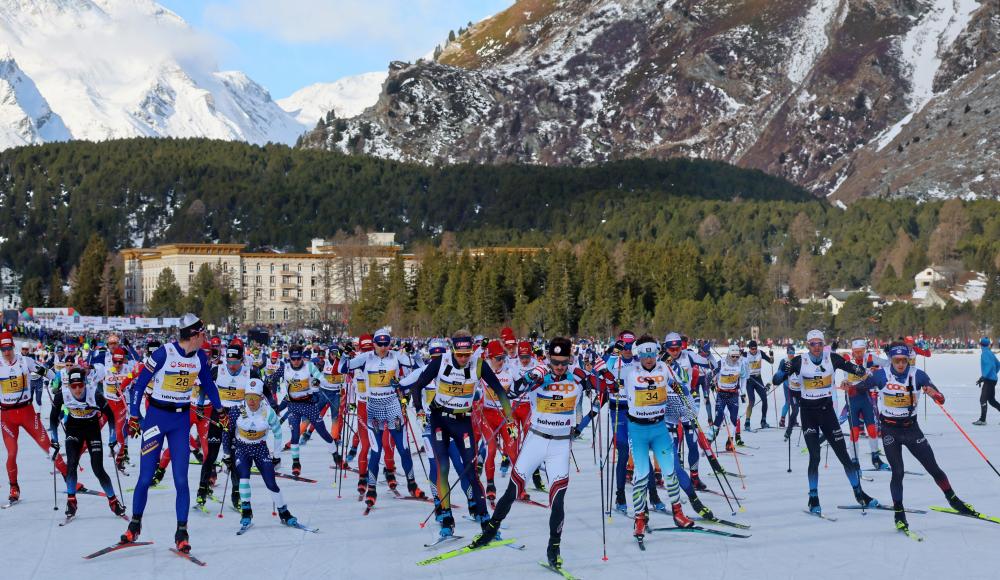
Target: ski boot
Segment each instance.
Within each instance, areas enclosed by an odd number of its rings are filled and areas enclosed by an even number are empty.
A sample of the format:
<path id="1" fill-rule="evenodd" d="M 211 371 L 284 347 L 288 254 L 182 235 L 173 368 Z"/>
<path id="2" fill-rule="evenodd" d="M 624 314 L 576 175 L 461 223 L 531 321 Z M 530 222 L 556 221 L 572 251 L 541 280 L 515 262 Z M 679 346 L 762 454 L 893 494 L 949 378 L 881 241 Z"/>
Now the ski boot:
<path id="1" fill-rule="evenodd" d="M 347 460 L 348 462 L 352 461 L 356 458 L 357 452 L 357 446 L 351 446 L 347 455 Z"/>
<path id="2" fill-rule="evenodd" d="M 814 491 L 810 491 L 808 499 L 808 512 L 818 515 L 822 513 L 822 508 L 821 508 L 817 493 Z"/>
<path id="3" fill-rule="evenodd" d="M 699 471 L 693 468 L 690 472 L 690 476 L 691 484 L 695 490 L 700 491 L 706 490 L 707 486 L 700 480 Z"/>
<path id="4" fill-rule="evenodd" d="M 693 495 L 689 497 L 690 506 L 703 518 L 708 519 L 714 519 L 715 517 L 711 509 L 706 506 L 702 503 L 697 495 Z"/>
<path id="5" fill-rule="evenodd" d="M 884 462 L 882 460 L 879 452 L 875 451 L 876 452 L 872 452 L 872 462 L 874 469 L 881 471 L 889 471 L 890 467 Z"/>
<path id="6" fill-rule="evenodd" d="M 439 532 L 440 537 L 444 538 L 454 536 L 455 521 L 450 509 L 442 509 L 440 513 L 436 517 L 436 519 L 441 525 Z"/>
<path id="7" fill-rule="evenodd" d="M 908 524 L 903 506 L 900 504 L 895 504 L 894 507 L 894 521 L 896 529 L 902 531 L 906 531 L 909 529 Z"/>
<path id="8" fill-rule="evenodd" d="M 785 416 L 782 416 L 779 421 L 779 428 L 783 428 L 786 427 L 786 420 Z"/>
<path id="9" fill-rule="evenodd" d="M 157 467 L 154 472 L 153 478 L 151 483 L 151 487 L 157 486 L 163 479 L 165 475 L 165 468 L 158 466 Z"/>
<path id="10" fill-rule="evenodd" d="M 559 542 L 550 540 L 547 549 L 547 561 L 550 566 L 556 569 L 561 569 L 563 562 L 560 553 L 560 546 Z"/>
<path id="11" fill-rule="evenodd" d="M 9 496 L 8 499 L 10 503 L 14 503 L 18 501 L 20 496 L 19 485 L 16 483 L 11 483 L 10 486 Z"/>
<path id="12" fill-rule="evenodd" d="M 750 429 L 750 425 L 749 418 L 747 418 L 744 423 L 743 428 L 745 430 L 749 431 Z"/>
<path id="13" fill-rule="evenodd" d="M 695 525 L 694 521 L 689 518 L 683 513 L 682 506 L 679 502 L 672 504 L 673 517 L 675 525 L 680 528 L 689 528 Z"/>
<path id="14" fill-rule="evenodd" d="M 770 426 L 766 421 L 762 420 L 760 424 L 760 429 L 768 429 L 771 427 Z"/>
<path id="15" fill-rule="evenodd" d="M 963 502 L 956 495 L 952 489 L 944 495 L 949 503 L 950 507 L 958 512 L 958 513 L 966 515 L 978 516 L 980 514 L 974 510 L 971 505 Z"/>
<path id="16" fill-rule="evenodd" d="M 414 478 L 410 477 L 411 478 L 407 478 L 407 487 L 408 491 L 412 497 L 420 499 L 425 499 L 426 495 L 418 486 Z"/>
<path id="17" fill-rule="evenodd" d="M 199 464 L 204 463 L 204 457 L 199 446 L 191 450 L 191 454 Z"/>
<path id="18" fill-rule="evenodd" d="M 296 517 L 294 517 L 288 509 L 287 510 L 287 506 L 281 506 L 277 508 L 278 514 L 281 521 L 284 525 L 293 527 L 297 525 L 298 521 Z"/>
<path id="19" fill-rule="evenodd" d="M 126 507 L 119 501 L 117 497 L 110 497 L 108 500 L 109 506 L 112 512 L 117 516 L 121 517 L 125 517 L 126 513 Z"/>
<path id="20" fill-rule="evenodd" d="M 644 538 L 647 526 L 649 515 L 645 512 L 635 514 L 634 525 L 634 530 L 633 535 L 640 540 Z"/>
<path id="21" fill-rule="evenodd" d="M 246 527 L 244 526 L 249 526 L 252 522 L 253 512 L 249 501 L 244 501 L 241 505 L 241 516 L 240 525 Z"/>
<path id="22" fill-rule="evenodd" d="M 486 519 L 482 523 L 482 532 L 474 538 L 473 542 L 469 545 L 473 548 L 479 548 L 487 545 L 497 537 L 500 525 L 499 523 L 491 519 Z"/>
<path id="23" fill-rule="evenodd" d="M 542 480 L 540 471 L 536 470 L 533 474 L 532 479 L 534 487 L 536 490 L 544 492 L 547 491 L 545 484 Z"/>
<path id="24" fill-rule="evenodd" d="M 197 491 L 196 502 L 198 508 L 205 508 L 210 491 L 207 485 L 203 484 L 204 485 L 200 485 Z"/>
<path id="25" fill-rule="evenodd" d="M 396 475 L 394 471 L 390 471 L 387 467 L 384 471 L 385 478 L 387 483 L 390 490 L 394 490 L 397 488 L 397 484 Z"/>
<path id="26" fill-rule="evenodd" d="M 744 447 L 746 443 L 742 440 L 741 433 L 737 432 L 735 436 L 735 443 L 737 447 Z"/>
<path id="27" fill-rule="evenodd" d="M 335 451 L 332 455 L 334 464 L 337 468 L 342 469 L 350 469 L 349 464 L 345 461 L 344 461 L 342 456 L 339 451 Z"/>
<path id="28" fill-rule="evenodd" d="M 77 499 L 75 495 L 68 495 L 65 513 L 66 517 L 70 518 L 75 516 L 77 512 Z"/>
<path id="29" fill-rule="evenodd" d="M 190 553 L 191 549 L 191 546 L 189 542 L 189 536 L 186 522 L 184 523 L 178 523 L 175 533 L 175 544 L 177 551 L 186 554 Z"/>
<path id="30" fill-rule="evenodd" d="M 496 488 L 495 483 L 493 479 L 488 479 L 485 492 L 487 500 L 491 502 L 495 502 L 496 498 Z"/>
<path id="31" fill-rule="evenodd" d="M 878 507 L 879 503 L 878 501 L 870 496 L 862 490 L 860 485 L 854 489 L 856 499 L 861 506 L 869 508 L 874 508 Z"/>
<path id="32" fill-rule="evenodd" d="M 134 514 L 124 534 L 120 535 L 120 542 L 121 544 L 136 542 L 140 536 L 141 530 L 141 516 Z"/>
<path id="33" fill-rule="evenodd" d="M 293 458 L 292 463 L 292 474 L 295 476 L 299 476 L 301 473 L 301 464 L 299 458 Z"/>
<path id="34" fill-rule="evenodd" d="M 367 483 L 367 479 L 365 476 L 361 476 L 358 481 L 357 490 L 359 495 L 364 494 L 368 487 Z"/>
<path id="35" fill-rule="evenodd" d="M 377 492 L 376 488 L 374 484 L 368 485 L 367 490 L 365 494 L 365 503 L 368 508 L 373 508 L 377 500 Z"/>
<path id="36" fill-rule="evenodd" d="M 976 426 L 983 426 L 987 424 L 985 420 L 981 419 L 974 421 L 972 424 Z"/>
<path id="37" fill-rule="evenodd" d="M 627 515 L 627 508 L 625 495 L 624 490 L 617 490 L 615 498 L 615 510 L 620 512 Z"/>

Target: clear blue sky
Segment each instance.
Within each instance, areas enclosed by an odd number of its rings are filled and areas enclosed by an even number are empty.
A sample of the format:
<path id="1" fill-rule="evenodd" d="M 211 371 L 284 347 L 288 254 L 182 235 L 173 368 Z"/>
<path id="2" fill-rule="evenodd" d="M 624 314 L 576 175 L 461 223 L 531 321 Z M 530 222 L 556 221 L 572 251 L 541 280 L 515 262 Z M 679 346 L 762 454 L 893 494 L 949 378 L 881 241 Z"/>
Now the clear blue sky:
<path id="1" fill-rule="evenodd" d="M 515 0 L 157 0 L 164 6 L 177 13 L 198 31 L 215 41 L 218 65 L 222 70 L 240 70 L 268 88 L 274 98 L 282 98 L 309 84 L 332 81 L 342 77 L 365 72 L 385 70 L 391 60 L 415 60 L 446 40 L 448 32 L 496 13 L 512 5 Z"/>

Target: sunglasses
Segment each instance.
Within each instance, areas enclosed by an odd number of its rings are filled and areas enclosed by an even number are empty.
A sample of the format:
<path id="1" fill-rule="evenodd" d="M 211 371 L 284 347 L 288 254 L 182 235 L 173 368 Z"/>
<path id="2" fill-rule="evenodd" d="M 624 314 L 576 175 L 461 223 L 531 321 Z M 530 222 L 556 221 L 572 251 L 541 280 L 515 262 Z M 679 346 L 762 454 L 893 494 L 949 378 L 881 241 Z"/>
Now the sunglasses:
<path id="1" fill-rule="evenodd" d="M 811 347 L 817 347 L 824 346 L 825 343 L 822 341 L 811 341 L 806 344 Z"/>
<path id="2" fill-rule="evenodd" d="M 12 346 L 2 346 L 1 348 L 0 346 L 0 351 L 4 351 L 5 352 L 14 350 Z"/>
<path id="3" fill-rule="evenodd" d="M 496 356 L 498 357 L 493 357 L 492 360 L 496 362 L 503 362 L 505 359 L 505 357 L 501 356 Z"/>
<path id="4" fill-rule="evenodd" d="M 550 364 L 553 366 L 560 366 L 564 367 L 569 365 L 571 361 L 567 360 L 557 360 L 550 358 Z"/>

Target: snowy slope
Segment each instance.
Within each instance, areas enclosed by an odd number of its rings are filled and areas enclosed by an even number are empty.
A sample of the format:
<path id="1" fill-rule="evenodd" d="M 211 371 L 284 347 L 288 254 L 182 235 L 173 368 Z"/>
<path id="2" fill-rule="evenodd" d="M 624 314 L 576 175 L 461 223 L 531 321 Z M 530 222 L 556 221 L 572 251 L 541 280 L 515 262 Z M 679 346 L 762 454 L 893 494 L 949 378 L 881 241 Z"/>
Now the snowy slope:
<path id="1" fill-rule="evenodd" d="M 515 504 L 502 534 L 527 545 L 525 552 L 499 548 L 423 568 L 414 563 L 437 552 L 421 547 L 435 535 L 433 519 L 424 530 L 419 525 L 431 510 L 423 503 L 395 500 L 381 483 L 376 511 L 365 518 L 354 491 L 356 475 L 348 472 L 339 495 L 325 444 L 315 438 L 302 448 L 303 476 L 319 479 L 318 485 L 278 480 L 291 511 L 304 523 L 322 528 L 318 535 L 283 528 L 271 514 L 270 497 L 256 475 L 251 480 L 256 527 L 237 538 L 237 514 L 226 507 L 223 519 L 192 511 L 189 522 L 193 552 L 209 564 L 203 570 L 169 553 L 174 523 L 174 490 L 150 491 L 141 539 L 157 542 L 152 546 L 134 548 L 87 562 L 79 557 L 115 541 L 126 524 L 111 515 L 103 498 L 80 495 L 78 519 L 65 528 L 58 527 L 65 497 L 59 494 L 59 511 L 52 511 L 52 480 L 47 459 L 22 433 L 18 460 L 23 503 L 0 513 L 1 528 L 18 532 L 5 535 L 5 572 L 11 579 L 67 577 L 88 580 L 127 574 L 130 579 L 214 578 L 229 571 L 253 569 L 258 578 L 305 578 L 338 570 L 337 578 L 365 578 L 481 580 L 502 569 L 495 577 L 549 580 L 557 577 L 539 567 L 548 534 L 548 512 L 535 506 Z M 826 512 L 840 521 L 827 523 L 801 513 L 806 503 L 806 457 L 800 454 L 797 432 L 791 440 L 792 473 L 787 473 L 788 449 L 779 430 L 745 434 L 747 443 L 761 447 L 740 458 L 746 489 L 735 479 L 731 480 L 746 510 L 732 516 L 723 497 L 701 493 L 702 500 L 719 516 L 752 524 L 750 540 L 664 533 L 647 536 L 647 552 L 640 552 L 631 537 L 632 521 L 616 514 L 609 521 L 600 515 L 600 486 L 589 432 L 573 445 L 580 473 L 571 468 L 562 545 L 566 568 L 582 578 L 669 578 L 733 580 L 809 578 L 831 580 L 859 574 L 872 578 L 953 578 L 959 569 L 964 580 L 984 580 L 997 577 L 990 551 L 1000 536 L 997 525 L 938 513 L 908 516 L 912 528 L 927 538 L 921 545 L 893 531 L 891 512 L 861 513 L 835 509 L 854 500 L 842 470 L 831 455 L 829 467 L 820 466 L 819 492 Z M 919 417 L 938 460 L 959 495 L 985 513 L 1000 514 L 997 477 L 934 405 Z M 936 355 L 925 362 L 927 371 L 949 397 L 946 406 L 995 464 L 1000 457 L 1000 417 L 991 409 L 988 427 L 970 426 L 978 411 L 978 354 Z M 906 476 L 904 482 L 907 507 L 924 508 L 944 502 L 941 493 L 928 476 Z M 875 479 L 864 488 L 882 501 L 889 501 L 888 473 L 865 473 Z M 457 533 L 470 540 L 477 526 L 459 517 L 467 511 L 459 508 Z M 79 480 L 92 489 L 98 486 L 87 464 Z M 670 518 L 653 513 L 653 526 L 671 527 Z M 602 520 L 606 527 L 608 561 L 602 562 Z M 720 486 L 705 467 L 701 475 L 711 490 Z M 732 455 L 719 457 L 728 470 L 738 470 Z M 904 454 L 908 470 L 923 471 L 909 454 Z M 196 487 L 196 465 L 187 474 L 192 492 Z M 425 491 L 429 490 L 419 464 L 415 475 Z M 139 444 L 130 440 L 132 458 L 139 458 Z M 137 469 L 120 484 L 133 487 Z M 497 475 L 498 488 L 505 489 L 508 477 Z M 284 453 L 282 469 L 288 471 L 289 453 Z M 531 492 L 534 499 L 546 501 L 545 493 Z M 224 496 L 221 476 L 215 495 Z"/>
<path id="2" fill-rule="evenodd" d="M 67 138 L 94 140 L 140 136 L 205 137 L 262 143 L 270 141 L 292 143 L 305 128 L 273 102 L 268 92 L 241 72 L 219 72 L 212 61 L 212 47 L 175 14 L 150 0 L 9 0 L 0 4 L 0 46 L 6 46 L 11 57 L 2 62 L 16 63 L 21 90 L 5 90 L 4 111 L 0 119 L 0 148 Z M 23 118 L 41 120 L 49 109 L 54 113 L 51 126 L 45 131 L 44 123 L 35 130 Z"/>
<path id="3" fill-rule="evenodd" d="M 70 139 L 70 134 L 59 116 L 52 112 L 47 102 L 34 83 L 19 67 L 11 54 L 7 53 L 0 57 L 0 143 L 23 145 L 52 141 L 62 141 Z"/>
<path id="4" fill-rule="evenodd" d="M 295 117 L 299 123 L 312 128 L 320 118 L 325 118 L 328 111 L 333 111 L 338 118 L 354 117 L 367 108 L 375 104 L 381 91 L 382 85 L 387 76 L 387 72 L 372 72 L 344 78 L 331 83 L 320 83 L 308 86 L 283 99 L 276 101 L 280 107 Z"/>

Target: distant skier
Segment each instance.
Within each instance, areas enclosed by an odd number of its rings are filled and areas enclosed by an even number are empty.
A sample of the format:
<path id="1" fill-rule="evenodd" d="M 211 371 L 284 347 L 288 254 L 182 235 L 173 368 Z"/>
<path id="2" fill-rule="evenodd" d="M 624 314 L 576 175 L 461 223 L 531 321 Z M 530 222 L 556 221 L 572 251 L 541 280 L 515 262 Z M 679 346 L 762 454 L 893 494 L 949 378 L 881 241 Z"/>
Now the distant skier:
<path id="1" fill-rule="evenodd" d="M 977 383 L 981 388 L 980 402 L 981 410 L 980 418 L 972 424 L 976 425 L 985 425 L 989 405 L 1000 411 L 1000 403 L 996 400 L 995 393 L 1000 367 L 1000 361 L 990 348 L 991 344 L 989 337 L 983 337 L 980 341 L 981 351 L 980 356 L 981 376 Z"/>

